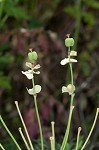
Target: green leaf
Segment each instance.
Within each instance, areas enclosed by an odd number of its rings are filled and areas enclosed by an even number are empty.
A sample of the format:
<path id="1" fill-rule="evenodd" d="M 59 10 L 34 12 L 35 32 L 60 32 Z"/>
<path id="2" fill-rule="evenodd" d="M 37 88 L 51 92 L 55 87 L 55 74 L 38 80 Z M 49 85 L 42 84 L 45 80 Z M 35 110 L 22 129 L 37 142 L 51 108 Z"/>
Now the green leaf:
<path id="1" fill-rule="evenodd" d="M 82 15 L 83 18 L 85 22 L 92 26 L 95 24 L 95 15 L 94 17 L 93 13 L 89 12 L 84 12 Z"/>
<path id="2" fill-rule="evenodd" d="M 10 0 L 5 3 L 4 11 L 8 16 L 13 17 L 16 19 L 28 19 L 28 14 L 27 16 L 26 10 L 25 10 L 21 7 L 17 6 L 13 1 Z"/>
<path id="3" fill-rule="evenodd" d="M 10 54 L 5 54 L 4 56 L 0 55 L 0 64 L 2 64 L 2 66 L 0 68 L 2 68 L 6 67 L 7 69 L 7 67 L 14 59 L 14 57 Z"/>
<path id="4" fill-rule="evenodd" d="M 97 0 L 83 0 L 87 5 L 93 8 L 98 9 L 99 9 L 99 1 Z"/>
<path id="5" fill-rule="evenodd" d="M 68 6 L 66 7 L 65 7 L 64 11 L 75 18 L 77 17 L 78 7 L 76 6 Z"/>
<path id="6" fill-rule="evenodd" d="M 67 145 L 65 149 L 66 150 L 70 150 L 70 146 L 68 142 Z"/>
<path id="7" fill-rule="evenodd" d="M 5 76 L 1 71 L 0 73 L 0 88 L 5 88 L 3 89 L 11 90 L 10 77 Z"/>

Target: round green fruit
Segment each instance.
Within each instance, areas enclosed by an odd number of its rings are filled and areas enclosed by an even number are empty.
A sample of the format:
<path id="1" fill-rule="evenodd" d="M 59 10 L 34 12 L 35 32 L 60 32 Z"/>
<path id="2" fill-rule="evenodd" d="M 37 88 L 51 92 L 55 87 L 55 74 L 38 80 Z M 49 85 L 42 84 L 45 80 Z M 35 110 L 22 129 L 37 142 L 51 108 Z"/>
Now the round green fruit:
<path id="1" fill-rule="evenodd" d="M 29 60 L 32 61 L 36 61 L 38 57 L 37 53 L 34 51 L 33 52 L 29 52 L 28 55 Z"/>
<path id="2" fill-rule="evenodd" d="M 66 37 L 65 42 L 66 47 L 70 47 L 74 45 L 74 39 L 72 38 L 67 38 Z"/>

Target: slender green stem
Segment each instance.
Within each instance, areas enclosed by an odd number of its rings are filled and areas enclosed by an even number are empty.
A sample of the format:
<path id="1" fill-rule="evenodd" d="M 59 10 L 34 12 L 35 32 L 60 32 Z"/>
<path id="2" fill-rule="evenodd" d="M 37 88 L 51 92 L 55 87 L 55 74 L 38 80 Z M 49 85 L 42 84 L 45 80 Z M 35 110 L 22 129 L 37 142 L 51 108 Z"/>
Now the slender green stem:
<path id="1" fill-rule="evenodd" d="M 1 143 L 0 144 L 0 148 L 3 150 L 5 150 Z"/>
<path id="2" fill-rule="evenodd" d="M 74 107 L 75 106 L 70 106 L 70 110 L 69 115 L 68 122 L 65 134 L 62 144 L 61 149 L 59 150 L 65 150 L 65 149 L 67 145 L 69 135 L 71 122 L 72 114 Z"/>
<path id="3" fill-rule="evenodd" d="M 43 137 L 41 123 L 39 113 L 37 103 L 36 94 L 34 94 L 33 97 L 34 97 L 34 101 L 36 113 L 39 127 L 40 135 L 41 140 L 41 144 L 42 150 L 44 150 L 44 146 Z M 35 91 L 35 87 L 34 78 L 32 80 L 32 84 Z"/>
<path id="4" fill-rule="evenodd" d="M 53 144 L 54 138 L 52 137 L 50 137 L 51 149 L 52 150 L 54 150 L 54 144 L 53 146 L 54 142 Z"/>
<path id="5" fill-rule="evenodd" d="M 18 101 L 15 101 L 15 104 L 19 115 L 24 128 L 26 135 L 30 145 L 31 149 L 32 150 L 34 150 L 31 140 L 29 135 L 24 121 L 22 116 L 18 105 Z"/>
<path id="6" fill-rule="evenodd" d="M 77 139 L 76 146 L 76 150 L 78 150 L 79 138 L 81 130 L 81 127 L 79 127 L 78 130 Z"/>
<path id="7" fill-rule="evenodd" d="M 89 139 L 92 133 L 96 123 L 99 112 L 99 108 L 97 108 L 97 109 L 94 121 L 90 131 L 88 136 L 86 140 L 81 149 L 82 150 L 84 150 L 85 147 L 88 142 Z"/>
<path id="8" fill-rule="evenodd" d="M 74 109 L 73 103 L 74 97 L 74 93 L 72 93 L 70 103 L 70 110 L 69 115 L 68 122 L 65 134 L 62 144 L 62 145 L 60 150 L 64 150 L 66 148 L 68 140 L 70 129 L 71 122 L 73 107 Z M 72 88 L 74 83 L 73 78 L 73 73 L 72 64 L 70 63 L 69 63 L 71 78 L 71 80 Z M 68 47 L 68 53 L 70 53 L 70 47 Z M 70 61 L 70 55 L 68 55 L 69 61 Z"/>
<path id="9" fill-rule="evenodd" d="M 29 146 L 25 138 L 21 128 L 19 128 L 19 132 L 24 142 L 27 149 L 28 150 L 30 150 Z"/>
<path id="10" fill-rule="evenodd" d="M 53 150 L 55 150 L 55 137 L 54 124 L 56 123 L 52 122 L 51 121 L 52 127 L 52 131 L 53 143 Z"/>
<path id="11" fill-rule="evenodd" d="M 10 131 L 6 125 L 2 117 L 0 115 L 0 120 L 2 124 L 12 139 L 16 146 L 18 150 L 22 150 L 21 149 L 19 145 Z"/>

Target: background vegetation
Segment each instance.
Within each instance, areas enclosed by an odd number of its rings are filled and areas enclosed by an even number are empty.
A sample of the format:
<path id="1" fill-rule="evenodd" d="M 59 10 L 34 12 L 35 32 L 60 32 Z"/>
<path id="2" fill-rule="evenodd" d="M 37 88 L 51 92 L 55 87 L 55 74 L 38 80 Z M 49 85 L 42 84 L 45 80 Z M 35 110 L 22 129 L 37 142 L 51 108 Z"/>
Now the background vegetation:
<path id="1" fill-rule="evenodd" d="M 32 1 L 24 0 L 0 0 L 0 113 L 15 136 L 19 141 L 21 143 L 17 129 L 20 123 L 14 103 L 15 100 L 18 100 L 29 132 L 32 140 L 33 140 L 39 136 L 37 122 L 35 115 L 35 111 L 33 105 L 33 101 L 31 97 L 27 94 L 26 87 L 27 86 L 31 87 L 31 83 L 28 83 L 28 80 L 21 74 L 21 70 L 25 67 L 24 63 L 27 58 L 28 49 L 32 47 L 39 55 L 39 62 L 42 66 L 41 71 L 39 78 L 37 76 L 36 83 L 42 84 L 42 91 L 40 95 L 39 93 L 38 100 L 39 110 L 41 115 L 41 119 L 43 127 L 44 136 L 47 141 L 51 132 L 50 127 L 50 123 L 53 119 L 56 123 L 55 125 L 56 130 L 56 134 L 57 142 L 61 141 L 65 130 L 69 107 L 69 96 L 61 94 L 61 88 L 64 83 L 68 83 L 69 75 L 68 68 L 60 65 L 60 62 L 62 58 L 66 57 L 67 51 L 64 45 L 64 39 L 66 38 L 66 34 L 70 33 L 71 37 L 75 37 L 75 45 L 74 49 L 76 49 L 78 53 L 78 59 L 79 63 L 76 65 L 74 65 L 74 76 L 77 89 L 76 91 L 75 104 L 75 108 L 73 116 L 70 139 L 72 146 L 75 139 L 78 126 L 82 126 L 82 134 L 81 143 L 83 139 L 83 135 L 86 136 L 90 128 L 93 121 L 94 116 L 96 108 L 99 107 L 99 38 L 99 0 L 92 0 L 88 1 L 84 0 L 46 0 L 41 1 L 39 0 L 30 0 Z M 99 146 L 99 130 L 98 126 L 99 122 L 99 118 L 91 140 L 94 142 L 89 142 L 87 149 L 94 149 L 98 150 Z M 0 125 L 0 141 L 6 144 L 7 149 L 11 149 L 14 146 L 4 129 Z"/>

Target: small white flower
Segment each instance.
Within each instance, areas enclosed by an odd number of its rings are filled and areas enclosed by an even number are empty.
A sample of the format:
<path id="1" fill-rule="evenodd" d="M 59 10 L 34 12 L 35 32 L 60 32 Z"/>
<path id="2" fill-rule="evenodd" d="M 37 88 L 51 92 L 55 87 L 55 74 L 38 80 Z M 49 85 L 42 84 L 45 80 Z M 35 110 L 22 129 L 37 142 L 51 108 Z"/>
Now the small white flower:
<path id="1" fill-rule="evenodd" d="M 77 52 L 75 51 L 71 51 L 70 54 L 70 56 L 77 56 Z"/>
<path id="2" fill-rule="evenodd" d="M 68 95 L 72 95 L 73 94 L 75 90 L 75 86 L 71 84 L 70 83 L 67 87 L 65 86 L 62 87 L 62 93 L 67 92 L 70 94 Z"/>
<path id="3" fill-rule="evenodd" d="M 22 71 L 22 74 L 26 75 L 26 76 L 29 80 L 32 79 L 33 79 L 33 71 L 31 70 L 27 70 L 29 71 L 24 71 L 26 72 Z"/>
<path id="4" fill-rule="evenodd" d="M 64 65 L 70 62 L 70 63 L 73 62 L 77 62 L 77 60 L 75 59 L 70 58 L 70 61 L 69 58 L 64 58 L 66 59 L 61 60 L 60 64 L 63 65 Z"/>
<path id="5" fill-rule="evenodd" d="M 34 88 L 30 89 L 27 89 L 28 93 L 31 95 L 33 95 L 39 93 L 41 90 L 41 86 L 39 85 L 35 85 Z"/>

